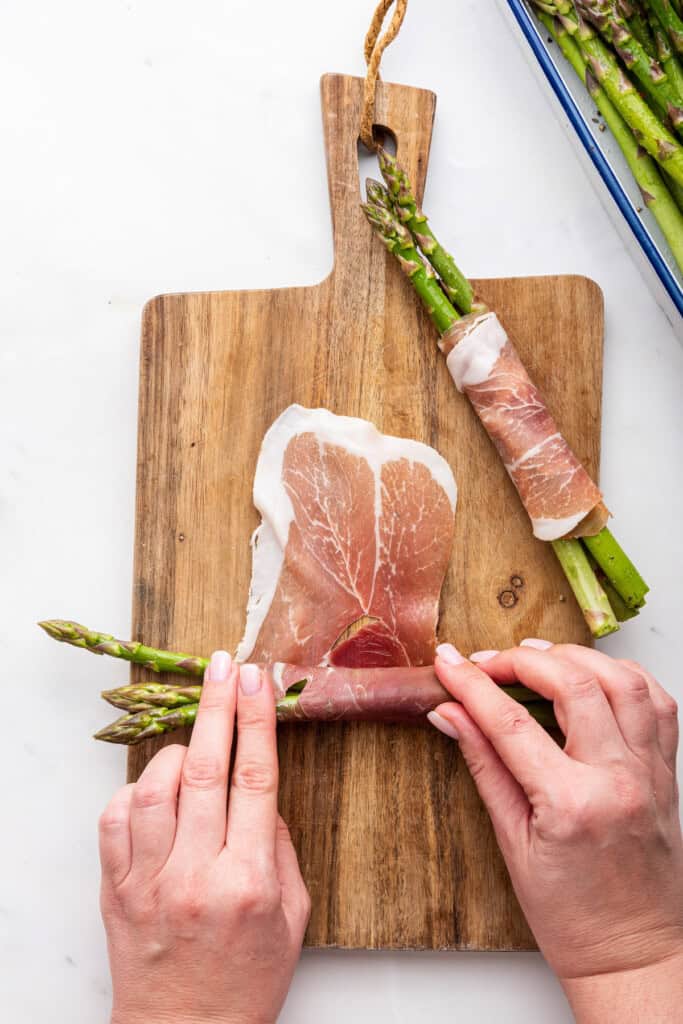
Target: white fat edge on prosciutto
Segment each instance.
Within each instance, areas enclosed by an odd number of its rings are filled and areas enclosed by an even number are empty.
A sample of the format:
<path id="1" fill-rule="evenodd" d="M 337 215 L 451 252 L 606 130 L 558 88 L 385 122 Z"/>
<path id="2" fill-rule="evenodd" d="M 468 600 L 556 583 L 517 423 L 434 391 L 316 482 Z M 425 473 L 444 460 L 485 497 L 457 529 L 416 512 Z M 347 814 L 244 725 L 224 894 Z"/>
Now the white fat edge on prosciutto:
<path id="1" fill-rule="evenodd" d="M 404 459 L 423 464 L 446 493 L 454 513 L 457 499 L 457 487 L 451 468 L 436 450 L 419 441 L 381 434 L 373 424 L 363 419 L 337 415 L 324 408 L 310 409 L 294 404 L 285 409 L 266 432 L 257 461 L 253 491 L 253 503 L 263 519 L 251 537 L 252 557 L 252 574 L 247 609 L 245 632 L 234 656 L 240 663 L 248 660 L 275 595 L 283 565 L 290 525 L 294 517 L 294 510 L 283 481 L 283 466 L 285 453 L 292 438 L 300 434 L 313 433 L 320 443 L 341 447 L 350 453 L 367 461 L 375 476 L 375 527 L 379 538 L 379 522 L 381 515 L 381 469 L 384 464 Z M 376 548 L 379 558 L 379 542 Z"/>
<path id="2" fill-rule="evenodd" d="M 499 357 L 509 339 L 505 329 L 494 312 L 487 312 L 474 318 L 463 333 L 462 337 L 448 355 L 446 360 L 448 369 L 458 391 L 462 393 L 468 388 L 482 383 L 489 379 Z M 576 527 L 592 509 L 593 505 L 575 514 L 562 518 L 536 518 L 530 516 L 534 536 L 538 539 L 548 542 L 562 538 Z M 536 446 L 515 463 L 515 468 L 528 458 L 533 457 L 537 450 Z M 505 465 L 506 470 L 510 474 L 513 467 Z"/>
<path id="3" fill-rule="evenodd" d="M 488 312 L 474 318 L 447 357 L 447 366 L 458 390 L 462 393 L 467 387 L 482 383 L 488 379 L 500 354 L 508 340 L 507 334 L 495 313 Z"/>

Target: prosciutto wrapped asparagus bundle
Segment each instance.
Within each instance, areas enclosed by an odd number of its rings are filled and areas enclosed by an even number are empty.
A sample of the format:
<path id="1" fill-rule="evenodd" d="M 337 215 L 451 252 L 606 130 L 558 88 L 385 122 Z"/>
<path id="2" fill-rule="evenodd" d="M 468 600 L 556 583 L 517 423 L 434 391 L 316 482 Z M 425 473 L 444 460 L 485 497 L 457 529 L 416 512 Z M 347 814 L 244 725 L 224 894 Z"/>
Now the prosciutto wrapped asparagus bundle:
<path id="1" fill-rule="evenodd" d="M 594 637 L 602 637 L 614 631 L 643 605 L 648 586 L 606 526 L 609 515 L 601 492 L 564 439 L 542 397 L 528 375 L 511 340 L 494 311 L 488 310 L 463 283 L 466 279 L 453 260 L 436 239 L 423 213 L 418 208 L 408 177 L 392 156 L 380 149 L 379 160 L 386 188 L 377 182 L 368 182 L 368 203 L 363 206 L 364 213 L 389 251 L 396 257 L 428 311 L 441 336 L 439 344 L 456 387 L 466 395 L 498 451 L 528 513 L 535 537 L 551 542 Z"/>
<path id="2" fill-rule="evenodd" d="M 419 666 L 351 668 L 331 665 L 305 667 L 277 662 L 259 664 L 264 677 L 272 688 L 278 720 L 284 722 L 321 721 L 378 721 L 387 723 L 418 722 L 431 710 L 450 698 L 439 682 L 431 665 Z M 103 699 L 127 713 L 97 733 L 95 738 L 113 743 L 131 745 L 194 723 L 201 692 L 201 684 L 173 685 L 161 683 L 141 683 L 102 692 Z M 152 671 L 171 673 L 192 678 L 201 677 L 208 663 L 206 658 L 156 649 L 133 641 L 121 641 L 70 621 L 50 620 L 39 624 L 52 638 L 100 654 L 104 654 L 141 665 Z M 538 721 L 546 727 L 555 727 L 555 721 L 551 704 L 522 685 L 505 686 L 507 694 L 525 705 Z"/>

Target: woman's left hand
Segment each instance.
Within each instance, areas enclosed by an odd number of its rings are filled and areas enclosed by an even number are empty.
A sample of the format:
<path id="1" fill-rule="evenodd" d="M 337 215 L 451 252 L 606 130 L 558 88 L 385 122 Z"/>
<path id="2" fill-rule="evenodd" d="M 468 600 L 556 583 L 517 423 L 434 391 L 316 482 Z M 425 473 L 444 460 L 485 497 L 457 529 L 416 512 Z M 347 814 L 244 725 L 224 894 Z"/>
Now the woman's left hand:
<path id="1" fill-rule="evenodd" d="M 137 783 L 123 788 L 114 797 L 99 822 L 102 876 L 101 906 L 108 938 L 113 985 L 113 1024 L 207 1024 L 212 1023 L 273 1024 L 284 1002 L 299 955 L 309 912 L 309 900 L 287 828 L 277 811 L 278 771 L 273 697 L 255 666 L 238 667 L 225 652 L 216 652 L 210 661 L 190 746 L 166 746 L 150 761 Z M 239 729 L 232 775 L 229 768 L 236 712 Z"/>

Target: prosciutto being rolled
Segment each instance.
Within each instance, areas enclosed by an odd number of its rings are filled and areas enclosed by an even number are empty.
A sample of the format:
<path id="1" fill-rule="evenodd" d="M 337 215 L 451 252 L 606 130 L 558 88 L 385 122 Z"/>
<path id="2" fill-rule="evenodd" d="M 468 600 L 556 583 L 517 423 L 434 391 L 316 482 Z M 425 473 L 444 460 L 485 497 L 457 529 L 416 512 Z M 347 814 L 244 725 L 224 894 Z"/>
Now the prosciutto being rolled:
<path id="1" fill-rule="evenodd" d="M 276 663 L 261 666 L 264 676 L 270 680 L 276 700 L 278 721 L 313 720 L 317 721 L 358 720 L 370 720 L 395 723 L 419 720 L 450 697 L 437 678 L 433 666 L 353 669 L 332 666 L 304 667 Z M 291 687 L 295 690 L 294 699 L 285 699 Z"/>
<path id="2" fill-rule="evenodd" d="M 449 466 L 435 450 L 419 442 L 382 435 L 367 421 L 294 405 L 285 410 L 266 433 L 258 460 L 254 484 L 254 503 L 263 518 L 252 539 L 253 563 L 245 633 L 236 653 L 237 660 L 315 665 L 382 667 L 432 664 L 434 657 L 439 596 L 451 552 L 457 488 Z M 326 690 L 317 684 L 306 688 L 306 702 Z"/>
<path id="3" fill-rule="evenodd" d="M 544 541 L 597 534 L 606 524 L 609 514 L 602 501 L 602 494 L 561 434 L 540 393 L 529 377 L 508 335 L 494 311 L 465 316 L 443 335 L 440 346 L 447 358 L 448 369 L 459 391 L 466 394 L 499 453 L 531 520 L 534 535 Z"/>

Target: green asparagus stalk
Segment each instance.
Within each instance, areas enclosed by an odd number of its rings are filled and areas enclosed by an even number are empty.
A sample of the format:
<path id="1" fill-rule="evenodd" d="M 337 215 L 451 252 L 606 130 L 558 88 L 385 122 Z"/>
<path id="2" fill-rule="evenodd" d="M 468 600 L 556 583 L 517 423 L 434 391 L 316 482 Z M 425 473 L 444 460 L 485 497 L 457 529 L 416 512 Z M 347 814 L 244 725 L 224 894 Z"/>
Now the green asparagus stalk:
<path id="1" fill-rule="evenodd" d="M 588 560 L 599 582 L 606 594 L 613 611 L 618 622 L 622 623 L 632 618 L 636 617 L 639 613 L 639 609 L 630 608 L 615 588 L 587 549 L 585 549 Z"/>
<path id="2" fill-rule="evenodd" d="M 679 211 L 683 212 L 683 186 L 670 177 L 665 170 L 662 169 L 663 176 L 672 197 Z"/>
<path id="3" fill-rule="evenodd" d="M 457 266 L 451 254 L 447 252 L 435 237 L 426 217 L 419 207 L 407 177 L 393 156 L 381 147 L 378 151 L 379 165 L 395 210 L 399 219 L 409 230 L 422 252 L 427 258 L 440 278 L 444 289 L 450 300 L 464 315 L 472 312 L 473 290 L 469 281 Z"/>
<path id="4" fill-rule="evenodd" d="M 649 0 L 650 5 L 666 32 L 671 42 L 676 53 L 683 54 L 683 21 L 671 2 L 671 0 Z"/>
<path id="5" fill-rule="evenodd" d="M 590 564 L 580 541 L 576 540 L 558 540 L 551 543 L 556 555 L 561 564 L 565 574 L 592 634 L 596 638 L 604 637 L 618 630 L 619 625 L 606 593 L 600 584 Z"/>
<path id="6" fill-rule="evenodd" d="M 557 42 L 563 54 L 583 81 L 590 95 L 621 149 L 640 189 L 643 200 L 654 216 L 671 249 L 677 264 L 683 272 L 683 216 L 660 174 L 654 160 L 638 145 L 633 134 L 591 71 L 580 48 L 563 23 L 540 11 L 539 19 Z"/>
<path id="7" fill-rule="evenodd" d="M 621 9 L 624 16 L 627 20 L 633 34 L 643 47 L 649 57 L 658 59 L 655 42 L 648 17 L 643 10 L 639 0 L 621 0 Z"/>
<path id="8" fill-rule="evenodd" d="M 144 667 L 156 672 L 166 672 L 202 677 L 209 660 L 181 653 L 173 653 L 148 647 L 135 641 L 121 641 L 108 634 L 93 631 L 73 621 L 59 620 L 47 620 L 38 624 L 45 632 L 55 640 L 88 650 L 96 654 L 113 656 Z"/>
<path id="9" fill-rule="evenodd" d="M 594 536 L 582 538 L 583 543 L 627 605 L 635 610 L 645 605 L 645 597 L 650 589 L 634 565 L 608 529 L 604 529 Z"/>
<path id="10" fill-rule="evenodd" d="M 409 278 L 415 290 L 422 300 L 433 322 L 440 333 L 444 332 L 458 319 L 459 315 L 440 286 L 432 270 L 423 261 L 408 230 L 396 217 L 392 212 L 383 206 L 369 203 L 362 205 L 364 213 L 379 235 L 386 247 L 398 260 L 401 267 Z"/>
<path id="11" fill-rule="evenodd" d="M 657 58 L 667 75 L 677 94 L 679 103 L 683 103 L 683 69 L 679 60 L 661 23 L 652 9 L 648 16 L 656 49 Z"/>
<path id="12" fill-rule="evenodd" d="M 639 82 L 652 101 L 664 115 L 668 117 L 679 135 L 683 135 L 683 111 L 677 91 L 658 61 L 648 55 L 633 34 L 625 18 L 617 12 L 615 0 L 575 0 L 574 5 L 582 16 L 597 26 L 606 40 L 610 42 L 629 70 Z"/>
<path id="13" fill-rule="evenodd" d="M 628 69 L 640 83 L 642 87 L 664 115 L 668 116 L 678 134 L 683 135 L 683 110 L 676 90 L 658 61 L 649 56 L 632 32 L 625 18 L 617 11 L 616 0 L 575 0 L 575 8 L 582 17 L 599 28 L 604 37 L 610 42 Z"/>
<path id="14" fill-rule="evenodd" d="M 683 186 L 683 147 L 674 136 L 662 123 L 638 92 L 618 63 L 617 59 L 607 46 L 586 21 L 566 11 L 573 6 L 561 0 L 554 3 L 531 0 L 541 11 L 559 16 L 563 25 L 573 35 L 594 75 L 605 91 L 642 146 L 679 184 Z"/>
<path id="15" fill-rule="evenodd" d="M 122 716 L 95 734 L 96 739 L 116 744 L 135 745 L 148 739 L 195 723 L 199 703 L 192 703 L 173 709 L 157 707 Z M 539 699 L 537 694 L 533 694 L 533 698 L 524 704 L 530 713 L 544 728 L 556 729 L 557 725 L 551 701 Z M 286 721 L 296 716 L 295 709 L 298 695 L 287 695 L 276 704 L 278 721 Z"/>
<path id="16" fill-rule="evenodd" d="M 154 683 L 146 683 L 138 685 L 128 685 L 102 692 L 101 696 L 111 705 L 132 714 L 148 712 L 160 708 L 170 710 L 200 703 L 202 685 L 179 687 L 168 684 Z M 501 689 L 516 702 L 523 704 L 535 703 L 539 700 L 539 694 L 521 684 L 501 684 Z M 279 720 L 288 719 L 302 692 L 290 690 L 276 701 L 276 711 Z"/>
<path id="17" fill-rule="evenodd" d="M 124 715 L 95 734 L 96 739 L 119 744 L 135 745 L 147 739 L 193 724 L 196 718 L 198 704 L 194 703 L 175 708 L 155 707 L 132 714 Z"/>
<path id="18" fill-rule="evenodd" d="M 202 688 L 200 684 L 181 687 L 160 683 L 142 683 L 123 686 L 116 689 L 103 691 L 101 695 L 104 700 L 116 707 L 131 713 L 146 711 L 158 707 L 162 707 L 170 709 L 197 703 L 200 698 Z"/>

